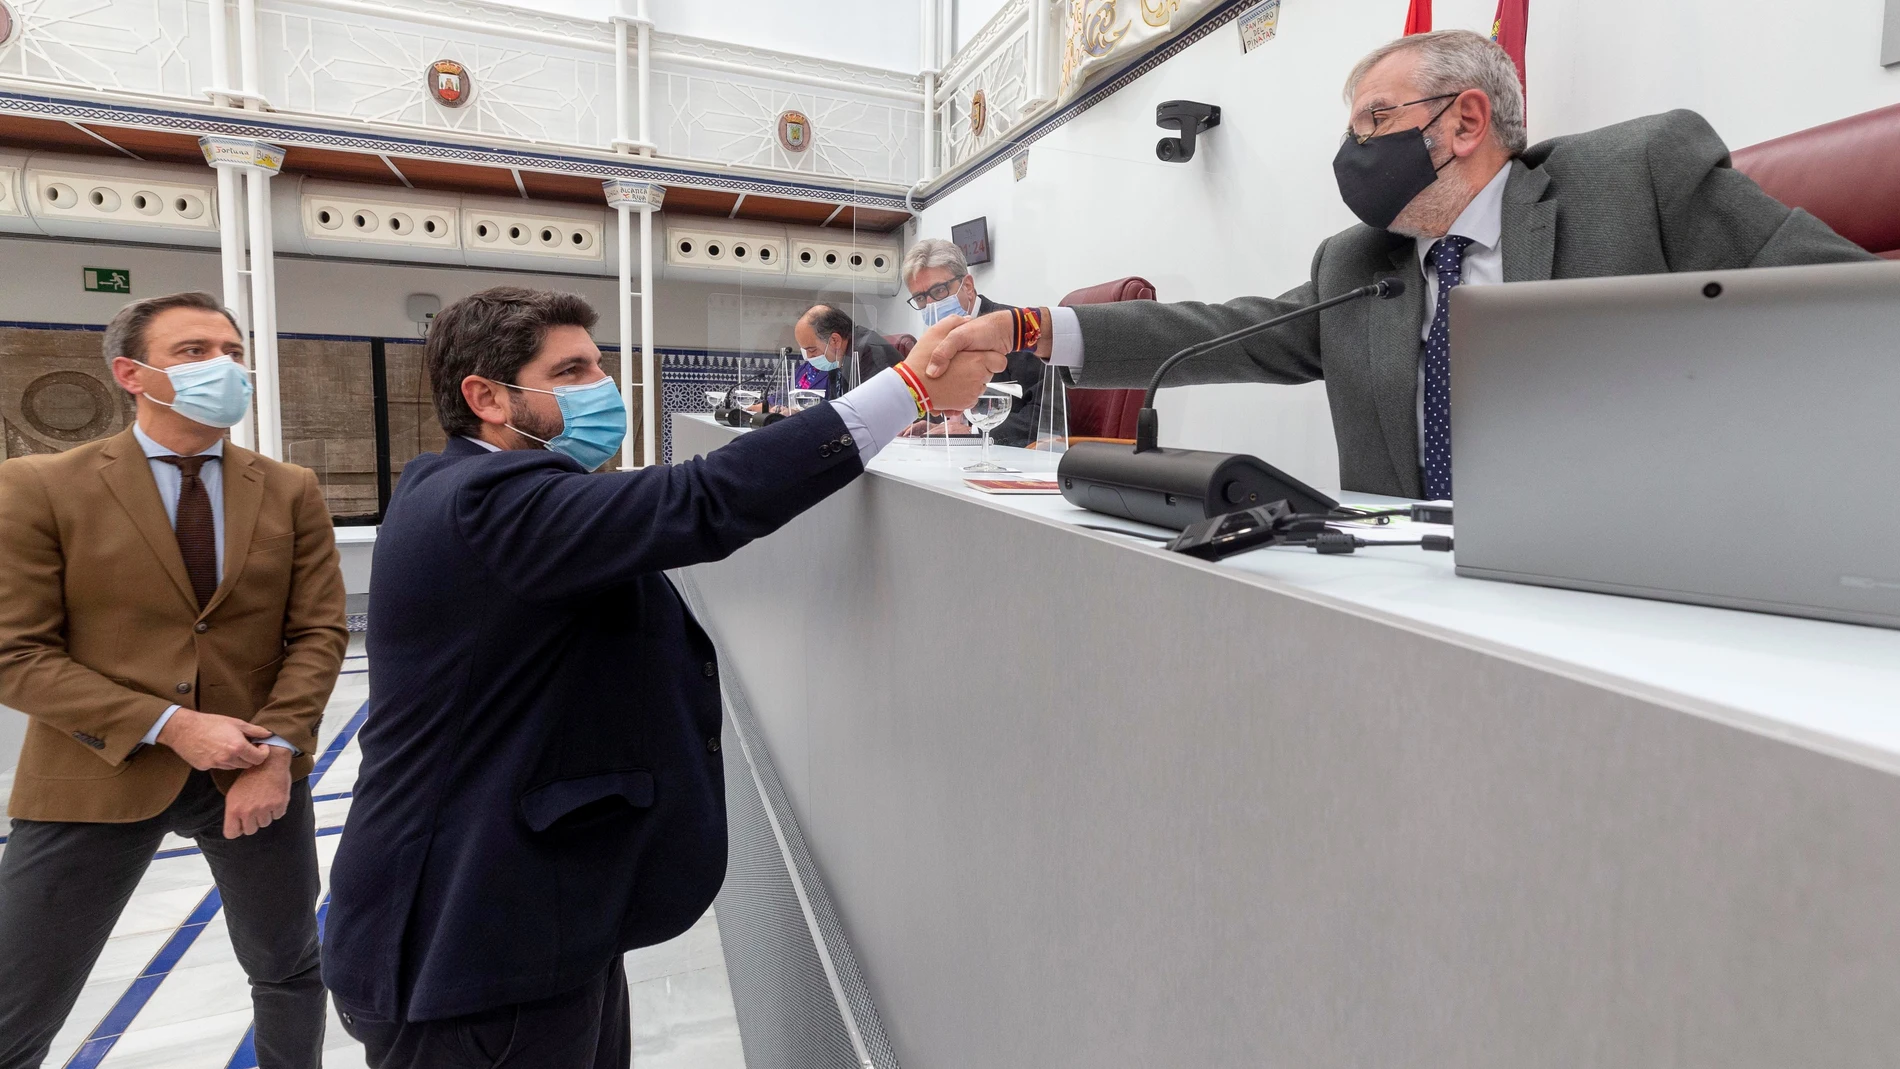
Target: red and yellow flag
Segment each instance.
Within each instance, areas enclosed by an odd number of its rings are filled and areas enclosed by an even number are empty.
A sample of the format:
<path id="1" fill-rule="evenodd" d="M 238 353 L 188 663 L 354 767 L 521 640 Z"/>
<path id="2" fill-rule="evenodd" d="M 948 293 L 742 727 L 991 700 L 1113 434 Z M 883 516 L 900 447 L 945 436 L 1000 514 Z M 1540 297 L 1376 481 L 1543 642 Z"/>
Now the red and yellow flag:
<path id="1" fill-rule="evenodd" d="M 1410 0 L 1404 32 L 1405 36 L 1432 32 L 1432 0 Z"/>
<path id="2" fill-rule="evenodd" d="M 1529 0 L 1499 0 L 1498 6 L 1490 37 L 1502 46 L 1515 62 L 1521 85 L 1526 85 L 1525 54 Z"/>

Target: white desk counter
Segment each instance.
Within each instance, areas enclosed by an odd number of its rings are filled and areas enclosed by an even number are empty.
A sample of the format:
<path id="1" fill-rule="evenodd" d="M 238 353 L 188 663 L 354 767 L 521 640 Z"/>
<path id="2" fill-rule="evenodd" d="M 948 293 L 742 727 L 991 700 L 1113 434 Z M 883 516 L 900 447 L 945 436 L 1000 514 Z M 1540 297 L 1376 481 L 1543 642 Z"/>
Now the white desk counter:
<path id="1" fill-rule="evenodd" d="M 1900 632 L 1455 577 L 1450 557 L 1399 547 L 1336 557 L 1272 548 L 1210 565 L 1075 523 L 1133 526 L 1044 497 L 994 497 L 961 485 L 975 449 L 897 443 L 861 479 L 772 537 L 682 578 L 721 653 L 727 689 L 752 711 L 903 1066 L 923 1066 L 1749 1066 L 1900 1065 Z M 674 417 L 677 455 L 702 453 L 737 433 L 700 416 Z M 1055 458 L 1010 449 L 1012 466 L 1050 472 Z"/>

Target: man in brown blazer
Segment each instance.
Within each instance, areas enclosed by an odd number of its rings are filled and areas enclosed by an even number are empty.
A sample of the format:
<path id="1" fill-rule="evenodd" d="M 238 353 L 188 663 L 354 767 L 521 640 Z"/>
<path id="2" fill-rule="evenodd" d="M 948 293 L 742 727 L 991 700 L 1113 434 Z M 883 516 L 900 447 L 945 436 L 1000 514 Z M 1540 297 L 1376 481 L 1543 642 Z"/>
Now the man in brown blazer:
<path id="1" fill-rule="evenodd" d="M 221 893 L 236 954 L 252 984 L 259 1066 L 319 1069 L 325 1018 L 314 910 L 319 886 L 308 775 L 318 746 L 318 727 L 346 649 L 343 587 L 332 525 L 314 473 L 234 446 L 222 437 L 248 410 L 251 394 L 237 324 L 210 294 L 186 293 L 135 302 L 117 315 L 105 334 L 105 354 L 117 382 L 137 398 L 137 422 L 127 432 L 62 453 L 0 462 L 0 700 L 30 717 L 9 809 L 12 823 L 0 874 L 0 1069 L 39 1066 L 139 880 L 168 831 L 197 840 Z"/>

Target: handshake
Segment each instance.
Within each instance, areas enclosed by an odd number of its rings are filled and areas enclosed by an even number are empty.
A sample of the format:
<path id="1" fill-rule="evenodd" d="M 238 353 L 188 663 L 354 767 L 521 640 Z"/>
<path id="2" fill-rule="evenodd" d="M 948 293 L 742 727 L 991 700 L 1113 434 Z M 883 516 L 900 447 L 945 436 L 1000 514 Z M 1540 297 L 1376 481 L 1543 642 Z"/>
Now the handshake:
<path id="1" fill-rule="evenodd" d="M 938 322 L 923 335 L 904 362 L 926 385 L 932 409 L 941 412 L 960 412 L 972 406 L 992 376 L 1005 370 L 1008 363 L 1006 349 L 997 347 L 970 347 L 969 340 L 946 341 L 958 327 L 972 321 L 960 316 L 950 316 Z M 978 338 L 978 346 L 988 338 Z"/>

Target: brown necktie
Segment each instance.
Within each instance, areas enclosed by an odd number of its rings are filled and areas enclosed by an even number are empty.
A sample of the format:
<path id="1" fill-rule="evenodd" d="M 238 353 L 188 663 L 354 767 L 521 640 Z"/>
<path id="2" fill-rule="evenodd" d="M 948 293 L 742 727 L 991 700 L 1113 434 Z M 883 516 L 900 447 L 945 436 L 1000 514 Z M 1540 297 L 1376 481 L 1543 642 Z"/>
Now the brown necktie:
<path id="1" fill-rule="evenodd" d="M 218 586 L 214 520 L 208 493 L 200 474 L 205 463 L 215 457 L 201 455 L 192 457 L 162 456 L 153 459 L 179 467 L 182 477 L 175 522 L 175 534 L 201 612 L 208 605 Z"/>

